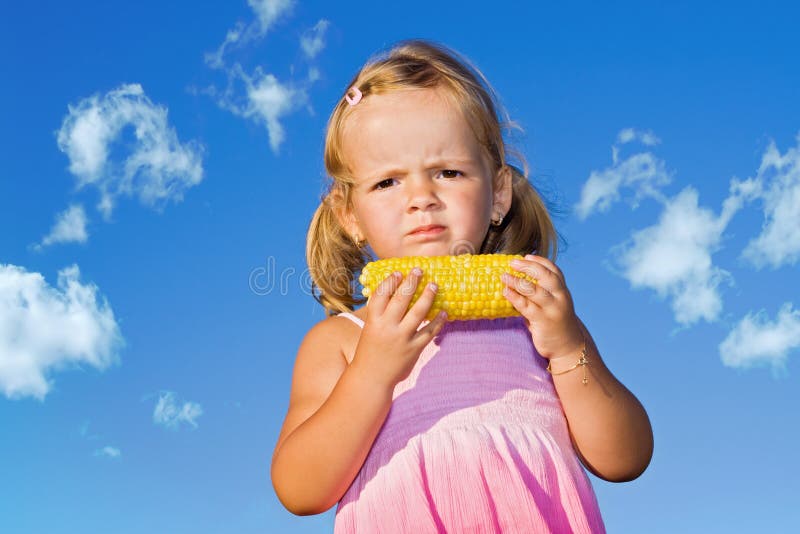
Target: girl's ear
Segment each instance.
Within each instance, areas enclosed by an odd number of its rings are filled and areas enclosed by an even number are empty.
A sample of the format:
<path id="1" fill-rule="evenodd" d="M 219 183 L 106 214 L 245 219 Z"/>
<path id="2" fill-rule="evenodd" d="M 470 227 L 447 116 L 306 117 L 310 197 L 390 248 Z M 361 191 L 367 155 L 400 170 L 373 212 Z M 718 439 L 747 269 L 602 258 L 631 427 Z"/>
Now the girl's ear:
<path id="1" fill-rule="evenodd" d="M 351 211 L 345 211 L 340 219 L 340 223 L 351 238 L 354 243 L 358 244 L 363 241 L 363 235 L 360 230 L 358 223 Z"/>
<path id="2" fill-rule="evenodd" d="M 505 217 L 510 209 L 512 200 L 512 171 L 508 165 L 503 165 L 497 172 L 493 180 L 493 213 L 498 217 Z"/>
<path id="3" fill-rule="evenodd" d="M 329 194 L 333 212 L 339 223 L 352 240 L 357 243 L 363 238 L 356 218 L 351 208 L 347 205 L 342 192 L 338 190 L 334 190 Z"/>

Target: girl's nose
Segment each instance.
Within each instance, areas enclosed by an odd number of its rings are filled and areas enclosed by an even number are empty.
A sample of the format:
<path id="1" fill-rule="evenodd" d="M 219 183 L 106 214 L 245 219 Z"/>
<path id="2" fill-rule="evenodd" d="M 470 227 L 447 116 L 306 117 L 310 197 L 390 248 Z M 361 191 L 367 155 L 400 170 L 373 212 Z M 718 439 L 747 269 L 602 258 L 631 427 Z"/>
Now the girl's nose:
<path id="1" fill-rule="evenodd" d="M 409 194 L 408 209 L 410 211 L 422 210 L 424 211 L 432 209 L 439 206 L 440 200 L 437 195 L 435 184 L 434 180 L 429 178 L 420 178 L 418 179 L 412 179 L 408 180 Z"/>

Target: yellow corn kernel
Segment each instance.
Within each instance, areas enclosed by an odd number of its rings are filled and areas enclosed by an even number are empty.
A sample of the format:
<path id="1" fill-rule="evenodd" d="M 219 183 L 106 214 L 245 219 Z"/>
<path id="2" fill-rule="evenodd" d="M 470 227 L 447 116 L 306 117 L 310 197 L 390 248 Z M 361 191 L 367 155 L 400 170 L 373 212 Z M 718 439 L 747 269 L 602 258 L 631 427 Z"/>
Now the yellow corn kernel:
<path id="1" fill-rule="evenodd" d="M 522 255 L 488 254 L 475 255 L 469 254 L 447 256 L 413 256 L 394 258 L 389 258 L 368 263 L 362 270 L 359 280 L 363 287 L 362 294 L 368 298 L 381 282 L 394 272 L 402 272 L 405 279 L 414 267 L 420 267 L 423 272 L 411 301 L 411 306 L 416 302 L 429 282 L 434 282 L 439 286 L 432 306 L 426 319 L 432 320 L 440 310 L 446 310 L 449 320 L 463 320 L 506 317 L 521 315 L 502 294 L 504 285 L 500 278 L 501 274 L 507 273 L 536 284 L 537 280 L 510 267 L 510 260 L 521 259 Z"/>

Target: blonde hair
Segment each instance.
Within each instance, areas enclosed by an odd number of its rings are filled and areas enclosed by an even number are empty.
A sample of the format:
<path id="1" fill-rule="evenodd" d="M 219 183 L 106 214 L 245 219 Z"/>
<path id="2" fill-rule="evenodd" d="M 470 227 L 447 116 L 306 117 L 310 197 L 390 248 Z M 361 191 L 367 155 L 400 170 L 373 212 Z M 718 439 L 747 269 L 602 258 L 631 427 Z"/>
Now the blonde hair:
<path id="1" fill-rule="evenodd" d="M 411 40 L 398 43 L 386 54 L 377 56 L 369 60 L 347 86 L 347 91 L 356 86 L 364 97 L 400 90 L 431 88 L 441 89 L 448 100 L 463 112 L 493 168 L 493 173 L 507 165 L 512 173 L 512 200 L 510 209 L 499 226 L 491 225 L 479 253 L 529 254 L 533 252 L 556 261 L 558 236 L 544 201 L 528 180 L 528 167 L 522 155 L 506 146 L 502 133 L 504 129 L 519 128 L 509 118 L 499 103 L 491 86 L 480 71 L 456 52 L 428 41 Z M 367 262 L 374 260 L 360 243 L 355 243 L 341 223 L 341 216 L 352 207 L 351 195 L 354 178 L 349 171 L 343 152 L 342 129 L 352 111 L 342 94 L 328 121 L 325 143 L 324 159 L 327 175 L 332 178 L 311 221 L 307 236 L 306 257 L 312 282 L 314 298 L 331 314 L 354 310 L 355 306 L 367 301 L 358 295 L 357 275 Z M 508 153 L 522 162 L 522 170 L 507 163 Z M 498 110 L 502 112 L 502 123 L 498 116 Z"/>

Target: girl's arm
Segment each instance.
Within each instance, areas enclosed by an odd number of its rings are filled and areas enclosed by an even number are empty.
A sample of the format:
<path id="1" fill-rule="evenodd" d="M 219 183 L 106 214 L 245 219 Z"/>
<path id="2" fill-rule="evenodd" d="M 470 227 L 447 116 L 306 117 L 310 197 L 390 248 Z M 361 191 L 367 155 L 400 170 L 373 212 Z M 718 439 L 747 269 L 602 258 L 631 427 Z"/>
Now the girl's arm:
<path id="1" fill-rule="evenodd" d="M 272 482 L 278 498 L 289 511 L 298 515 L 320 514 L 332 507 L 343 495 L 358 472 L 390 408 L 393 389 L 368 379 L 356 364 L 349 366 L 341 349 L 341 331 L 335 323 L 347 319 L 329 318 L 314 326 L 305 337 L 297 355 L 288 412 L 273 455 L 271 471 Z"/>
<path id="2" fill-rule="evenodd" d="M 574 312 L 574 306 L 562 272 L 550 259 L 530 254 L 519 260 L 511 261 L 511 267 L 536 279 L 536 284 L 507 274 L 501 276 L 507 286 L 506 297 L 525 318 L 536 348 L 540 355 L 550 360 L 554 383 L 569 425 L 572 441 L 585 466 L 597 476 L 609 481 L 629 481 L 638 477 L 648 466 L 653 453 L 653 435 L 648 416 L 640 403 L 607 369 L 587 329 Z M 577 362 L 585 339 L 588 364 L 563 373 Z M 587 374 L 588 383 L 583 384 L 584 370 Z"/>
<path id="3" fill-rule="evenodd" d="M 443 327 L 446 317 L 441 315 L 419 328 L 432 305 L 437 288 L 428 286 L 414 305 L 408 308 L 423 272 L 413 271 L 403 282 L 400 272 L 386 278 L 370 297 L 366 307 L 367 316 L 350 366 L 342 352 L 342 318 L 330 318 L 313 327 L 301 345 L 296 361 L 289 410 L 273 456 L 271 475 L 276 494 L 287 509 L 299 516 L 325 512 L 342 497 L 358 473 L 389 411 L 395 385 L 408 376 L 423 349 Z"/>
<path id="4" fill-rule="evenodd" d="M 630 391 L 616 379 L 605 365 L 591 336 L 584 324 L 579 320 L 586 342 L 588 364 L 565 373 L 553 375 L 553 380 L 567 419 L 573 443 L 583 463 L 593 474 L 607 481 L 622 482 L 633 480 L 643 473 L 652 458 L 654 442 L 650 421 L 642 405 Z M 555 372 L 572 367 L 580 355 L 580 350 L 576 350 L 574 355 L 551 358 L 551 368 Z M 584 369 L 588 380 L 588 384 L 583 384 Z"/>

